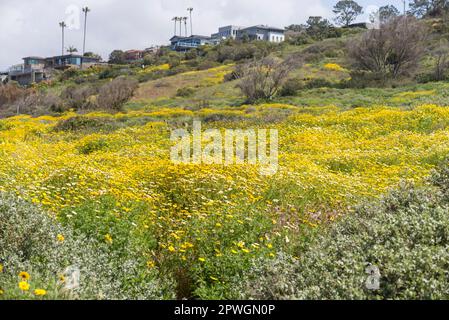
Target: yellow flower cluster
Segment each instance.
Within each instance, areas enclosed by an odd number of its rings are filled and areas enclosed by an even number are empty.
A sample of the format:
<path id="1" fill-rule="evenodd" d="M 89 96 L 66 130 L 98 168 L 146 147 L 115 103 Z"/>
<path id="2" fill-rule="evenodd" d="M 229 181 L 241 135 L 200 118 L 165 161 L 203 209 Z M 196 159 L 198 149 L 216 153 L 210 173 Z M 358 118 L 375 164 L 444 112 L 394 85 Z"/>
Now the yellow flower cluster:
<path id="1" fill-rule="evenodd" d="M 21 197 L 42 206 L 56 216 L 63 211 L 77 213 L 78 208 L 88 202 L 99 203 L 103 197 L 113 198 L 115 204 L 107 213 L 116 219 L 123 219 L 139 208 L 145 208 L 144 213 L 134 219 L 133 231 L 136 236 L 149 234 L 157 239 L 157 252 L 144 252 L 148 257 L 147 267 L 152 268 L 171 256 L 208 265 L 211 256 L 218 258 L 228 255 L 251 256 L 265 249 L 272 256 L 276 250 L 271 238 L 290 226 L 282 221 L 282 216 L 299 217 L 298 222 L 314 227 L 317 221 L 365 198 L 377 197 L 404 178 L 419 182 L 449 151 L 449 108 L 426 105 L 410 110 L 404 110 L 386 107 L 358 108 L 343 112 L 332 106 L 320 108 L 299 108 L 294 106 L 265 104 L 247 113 L 248 107 L 193 111 L 171 108 L 113 115 L 97 113 L 85 116 L 110 118 L 119 121 L 124 118 L 157 118 L 161 121 L 138 126 L 125 127 L 109 133 L 82 133 L 56 132 L 52 130 L 57 121 L 74 116 L 70 114 L 59 117 L 36 117 L 20 116 L 0 121 L 0 139 L 0 191 L 14 192 Z M 262 128 L 274 128 L 279 130 L 279 172 L 270 177 L 260 175 L 257 165 L 246 164 L 230 166 L 198 164 L 175 164 L 170 161 L 170 125 L 168 120 L 189 117 L 201 118 L 213 114 L 241 119 L 231 123 L 234 128 L 245 128 L 255 124 Z M 273 234 L 258 236 L 253 241 L 234 239 L 225 242 L 220 235 L 232 233 L 254 223 L 254 217 L 247 212 L 264 212 L 273 224 Z M 264 115 L 282 111 L 291 114 L 286 120 L 276 123 L 257 123 Z M 86 154 L 80 152 L 80 146 L 102 139 L 102 148 Z M 120 241 L 112 229 L 99 234 L 99 238 L 109 244 Z M 56 240 L 63 243 L 64 235 L 56 235 Z M 224 127 L 225 124 L 214 123 L 206 126 Z M 253 211 L 242 208 L 258 208 Z M 208 224 L 208 228 L 199 227 Z"/>
<path id="2" fill-rule="evenodd" d="M 324 68 L 328 70 L 335 71 L 346 71 L 346 69 L 342 67 L 338 64 L 334 63 L 328 63 L 324 65 Z"/>
<path id="3" fill-rule="evenodd" d="M 20 272 L 18 276 L 20 280 L 19 284 L 18 282 L 18 287 L 22 292 L 26 292 L 30 290 L 31 286 L 29 282 L 31 278 L 30 274 L 27 272 L 23 271 L 21 272 Z M 48 292 L 44 289 L 42 289 L 36 288 L 33 292 L 35 296 L 45 296 Z M 4 290 L 0 290 L 0 295 L 4 294 Z"/>

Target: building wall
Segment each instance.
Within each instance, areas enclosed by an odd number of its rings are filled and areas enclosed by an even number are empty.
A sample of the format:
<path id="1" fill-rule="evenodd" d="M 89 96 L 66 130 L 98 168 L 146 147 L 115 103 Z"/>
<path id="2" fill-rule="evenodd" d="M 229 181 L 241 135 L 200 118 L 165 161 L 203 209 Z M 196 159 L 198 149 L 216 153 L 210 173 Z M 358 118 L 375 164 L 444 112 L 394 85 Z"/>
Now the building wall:
<path id="1" fill-rule="evenodd" d="M 234 26 L 226 26 L 224 27 L 220 27 L 218 33 L 214 34 L 213 37 L 216 38 L 231 38 L 236 39 L 238 35 L 238 33 L 241 28 L 242 27 Z"/>
<path id="2" fill-rule="evenodd" d="M 273 42 L 278 43 L 285 41 L 285 36 L 283 32 L 279 31 L 261 28 L 255 27 L 251 27 L 249 28 L 243 29 L 238 32 L 238 38 L 242 38 L 246 35 L 252 40 L 257 40 Z"/>
<path id="3" fill-rule="evenodd" d="M 284 42 L 285 40 L 285 35 L 283 33 L 275 32 L 269 32 L 268 35 L 267 34 L 269 40 L 267 41 L 274 42 Z"/>

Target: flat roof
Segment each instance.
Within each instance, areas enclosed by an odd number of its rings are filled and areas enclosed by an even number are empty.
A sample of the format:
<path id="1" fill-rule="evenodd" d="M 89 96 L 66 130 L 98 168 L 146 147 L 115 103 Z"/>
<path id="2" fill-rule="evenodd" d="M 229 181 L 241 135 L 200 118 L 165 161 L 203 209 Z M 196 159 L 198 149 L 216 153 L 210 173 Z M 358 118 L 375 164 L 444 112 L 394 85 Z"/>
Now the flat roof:
<path id="1" fill-rule="evenodd" d="M 83 58 L 87 59 L 100 60 L 99 58 L 93 57 L 87 57 L 77 54 L 68 54 L 64 55 L 60 55 L 46 58 L 47 59 L 64 58 L 72 57 L 77 58 Z"/>
<path id="2" fill-rule="evenodd" d="M 285 32 L 285 29 L 276 27 L 274 27 L 266 25 L 256 25 L 254 26 L 249 27 L 242 29 L 245 30 L 255 28 L 261 29 L 268 30 L 278 31 Z"/>
<path id="3" fill-rule="evenodd" d="M 30 57 L 25 57 L 22 59 L 33 59 L 40 60 L 44 60 L 47 58 L 35 56 L 28 56 Z"/>
<path id="4" fill-rule="evenodd" d="M 186 37 L 184 36 L 173 36 L 170 40 L 178 39 L 180 40 L 193 39 L 197 38 L 198 39 L 203 39 L 207 40 L 212 38 L 209 36 L 193 35 L 191 36 Z"/>

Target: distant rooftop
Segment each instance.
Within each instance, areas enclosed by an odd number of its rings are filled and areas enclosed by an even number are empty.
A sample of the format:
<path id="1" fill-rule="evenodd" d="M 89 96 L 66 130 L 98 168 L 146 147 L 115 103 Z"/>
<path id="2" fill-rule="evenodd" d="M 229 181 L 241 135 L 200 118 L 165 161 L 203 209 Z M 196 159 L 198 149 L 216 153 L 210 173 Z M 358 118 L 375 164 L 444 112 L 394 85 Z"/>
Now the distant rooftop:
<path id="1" fill-rule="evenodd" d="M 254 25 L 256 26 L 247 27 L 249 28 L 244 28 L 243 30 L 255 28 L 267 30 L 280 31 L 284 32 L 286 30 L 283 28 L 276 27 L 265 25 Z"/>
<path id="2" fill-rule="evenodd" d="M 193 35 L 191 36 L 186 37 L 184 36 L 174 36 L 169 40 L 177 39 L 181 40 L 188 39 L 196 38 L 197 39 L 202 39 L 207 40 L 212 38 L 208 36 L 197 35 Z"/>
<path id="3" fill-rule="evenodd" d="M 44 60 L 47 58 L 35 56 L 29 56 L 27 57 L 22 58 L 25 59 L 31 59 L 40 60 Z"/>

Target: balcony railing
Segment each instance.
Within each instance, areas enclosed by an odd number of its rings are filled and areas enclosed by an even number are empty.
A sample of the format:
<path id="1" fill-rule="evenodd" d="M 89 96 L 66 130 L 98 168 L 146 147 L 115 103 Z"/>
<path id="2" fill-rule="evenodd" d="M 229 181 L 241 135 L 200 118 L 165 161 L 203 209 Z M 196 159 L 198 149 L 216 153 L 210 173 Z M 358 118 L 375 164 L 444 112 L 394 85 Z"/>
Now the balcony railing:
<path id="1" fill-rule="evenodd" d="M 31 71 L 38 72 L 42 72 L 43 70 L 42 68 L 30 66 L 26 66 L 26 67 L 22 65 L 23 66 L 16 66 L 12 67 L 9 71 L 9 74 L 12 76 L 23 74 L 27 74 L 33 72 Z"/>

